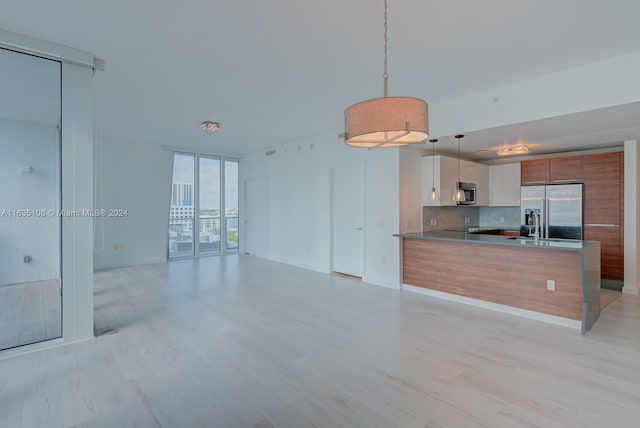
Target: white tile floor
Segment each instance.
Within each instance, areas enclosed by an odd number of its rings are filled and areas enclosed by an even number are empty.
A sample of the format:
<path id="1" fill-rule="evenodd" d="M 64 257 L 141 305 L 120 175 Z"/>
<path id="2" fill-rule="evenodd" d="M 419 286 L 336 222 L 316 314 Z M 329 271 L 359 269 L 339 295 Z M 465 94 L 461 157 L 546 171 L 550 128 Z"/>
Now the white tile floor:
<path id="1" fill-rule="evenodd" d="M 382 288 L 349 279 L 299 269 L 246 256 L 228 256 L 102 271 L 96 274 L 96 329 L 119 328 L 120 333 L 87 342 L 0 361 L 0 427 L 13 427 L 303 427 L 637 427 L 640 416 L 640 297 L 623 295 L 608 306 L 591 331 L 584 337 L 574 330 L 409 293 Z"/>

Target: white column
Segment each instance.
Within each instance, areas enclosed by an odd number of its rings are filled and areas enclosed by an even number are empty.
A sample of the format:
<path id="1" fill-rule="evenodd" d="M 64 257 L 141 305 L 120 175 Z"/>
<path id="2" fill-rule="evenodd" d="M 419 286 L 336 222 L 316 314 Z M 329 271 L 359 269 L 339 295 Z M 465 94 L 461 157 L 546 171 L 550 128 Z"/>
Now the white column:
<path id="1" fill-rule="evenodd" d="M 624 141 L 624 280 L 623 293 L 639 295 L 638 276 L 638 272 L 637 267 L 640 263 L 640 254 L 638 251 L 638 246 L 640 239 L 640 218 L 639 201 L 637 193 L 640 186 L 640 176 L 638 173 L 638 167 L 640 164 L 640 154 L 636 140 Z"/>

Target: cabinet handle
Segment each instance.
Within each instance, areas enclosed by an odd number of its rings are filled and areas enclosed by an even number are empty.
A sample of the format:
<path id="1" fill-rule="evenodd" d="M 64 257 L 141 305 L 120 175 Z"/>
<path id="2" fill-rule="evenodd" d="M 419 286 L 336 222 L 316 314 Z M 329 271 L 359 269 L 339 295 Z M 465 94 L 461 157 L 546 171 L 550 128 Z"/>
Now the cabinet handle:
<path id="1" fill-rule="evenodd" d="M 547 182 L 544 180 L 540 181 L 530 181 L 524 182 L 521 184 L 543 184 Z"/>
<path id="2" fill-rule="evenodd" d="M 616 225 L 614 224 L 585 224 L 585 226 L 596 227 L 616 227 Z"/>
<path id="3" fill-rule="evenodd" d="M 569 182 L 578 182 L 581 180 L 579 179 L 563 179 L 561 180 L 553 180 L 554 183 Z"/>

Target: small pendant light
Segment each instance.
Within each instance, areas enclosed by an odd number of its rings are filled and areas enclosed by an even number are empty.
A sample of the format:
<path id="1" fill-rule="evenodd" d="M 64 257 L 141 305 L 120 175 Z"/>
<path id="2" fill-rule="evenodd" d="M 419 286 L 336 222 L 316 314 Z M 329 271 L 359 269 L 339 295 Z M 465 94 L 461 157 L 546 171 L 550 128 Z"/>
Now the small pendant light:
<path id="1" fill-rule="evenodd" d="M 464 202 L 466 199 L 464 191 L 461 189 L 460 184 L 460 140 L 465 136 L 461 134 L 460 134 L 455 136 L 455 137 L 458 141 L 458 180 L 456 183 L 456 189 L 454 193 L 454 198 L 452 199 L 456 202 Z"/>
<path id="2" fill-rule="evenodd" d="M 432 171 L 432 181 L 431 200 L 434 201 L 438 201 L 439 199 L 435 185 L 435 143 L 439 140 L 435 139 L 430 139 L 432 140 L 428 140 L 432 143 L 433 147 L 432 156 L 432 164 L 433 162 Z"/>

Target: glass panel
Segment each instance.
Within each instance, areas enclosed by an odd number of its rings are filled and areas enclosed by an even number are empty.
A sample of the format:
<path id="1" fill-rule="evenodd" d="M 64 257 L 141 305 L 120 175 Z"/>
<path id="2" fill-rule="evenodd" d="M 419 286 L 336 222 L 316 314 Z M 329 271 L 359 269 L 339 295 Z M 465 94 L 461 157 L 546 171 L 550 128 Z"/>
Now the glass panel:
<path id="1" fill-rule="evenodd" d="M 169 228 L 169 258 L 194 256 L 195 251 L 193 238 L 195 229 L 194 224 L 195 217 L 194 184 L 195 171 L 194 166 L 194 155 L 190 154 L 175 153 L 174 158 L 170 211 Z"/>
<path id="2" fill-rule="evenodd" d="M 221 249 L 220 246 L 221 236 L 220 213 L 220 157 L 207 157 L 201 156 L 199 159 L 199 238 L 200 254 L 219 254 Z"/>
<path id="3" fill-rule="evenodd" d="M 239 164 L 237 159 L 225 159 L 225 187 L 224 191 L 225 199 L 225 213 L 226 235 L 226 248 L 227 252 L 237 252 L 239 239 L 238 216 L 239 212 L 238 205 L 238 168 Z"/>
<path id="4" fill-rule="evenodd" d="M 60 121 L 61 113 L 61 66 L 59 62 L 7 50 L 0 48 L 0 350 L 62 337 L 61 221 L 61 165 Z"/>

